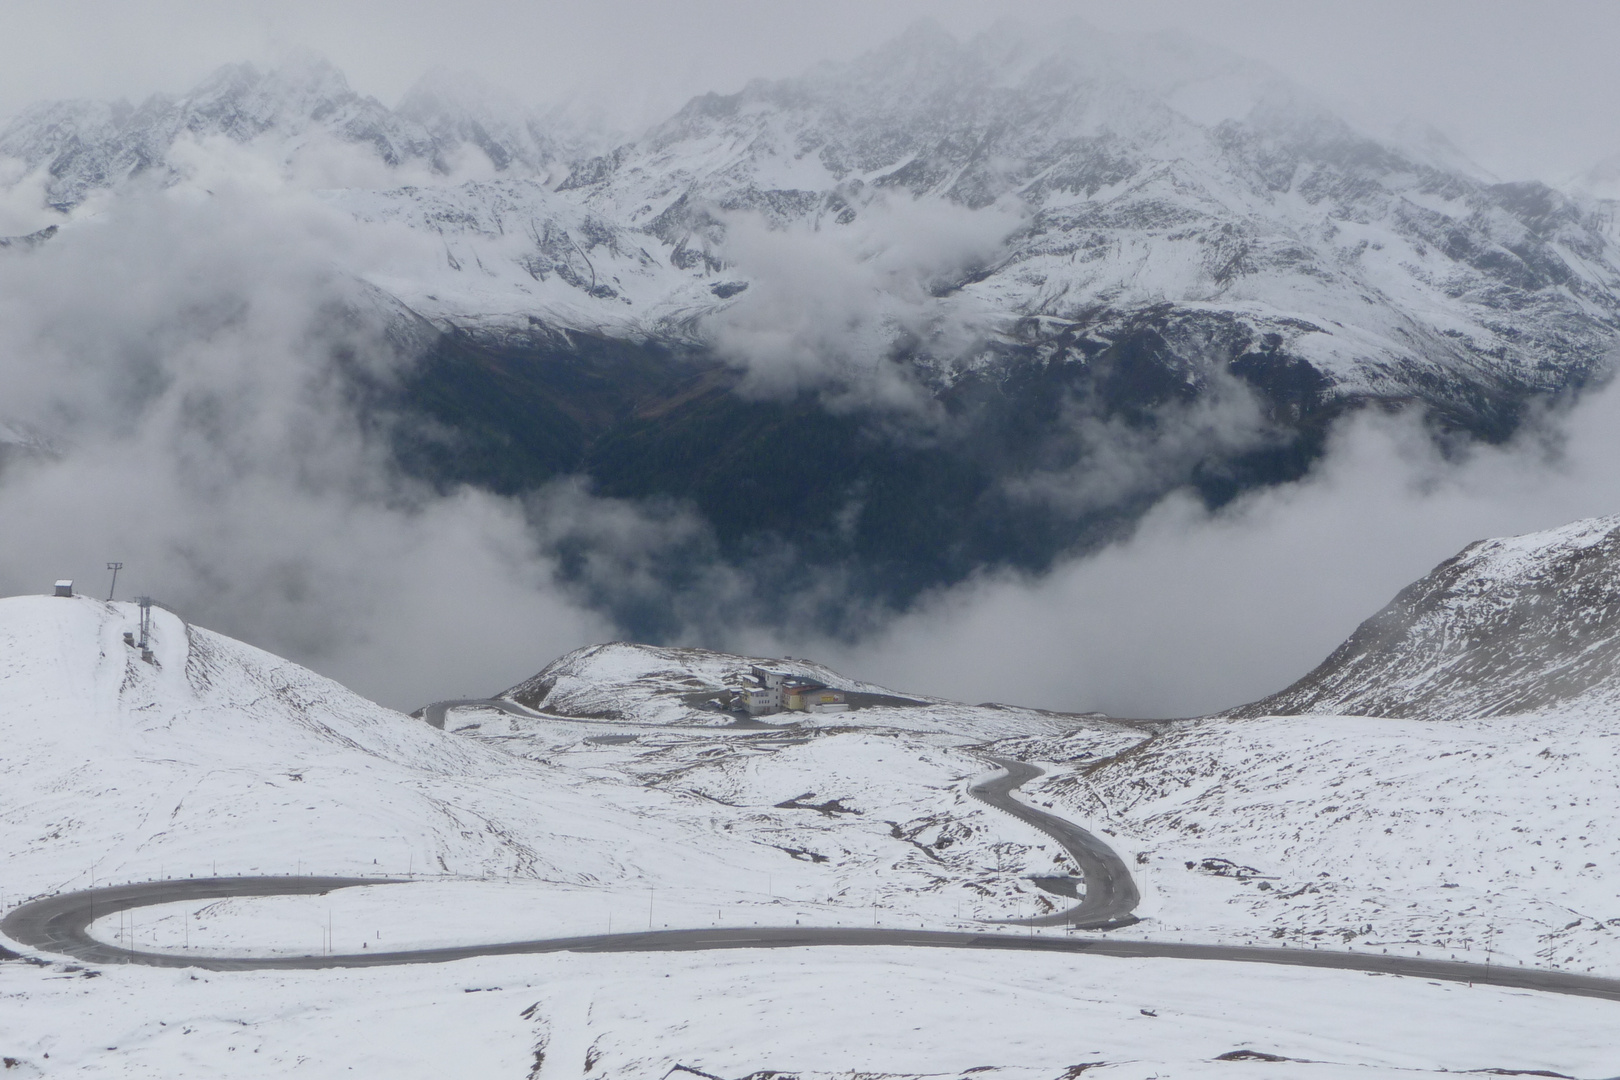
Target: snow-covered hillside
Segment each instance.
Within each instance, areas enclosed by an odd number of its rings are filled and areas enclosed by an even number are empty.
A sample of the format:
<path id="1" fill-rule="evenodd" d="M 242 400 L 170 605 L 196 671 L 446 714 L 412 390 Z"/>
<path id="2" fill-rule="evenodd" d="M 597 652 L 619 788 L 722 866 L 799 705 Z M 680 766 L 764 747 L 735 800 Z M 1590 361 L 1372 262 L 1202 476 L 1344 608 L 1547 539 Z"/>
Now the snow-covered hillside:
<path id="1" fill-rule="evenodd" d="M 1616 719 L 1614 597 L 1620 518 L 1587 519 L 1550 531 L 1475 543 L 1406 590 L 1296 686 L 1223 717 L 1162 724 L 1151 738 L 1101 759 L 1090 745 L 1070 750 L 1063 739 L 1013 739 L 1000 745 L 1012 755 L 1055 763 L 1030 792 L 1116 830 L 1122 843 L 1139 850 L 1153 932 L 1180 939 L 1195 936 L 1463 956 L 1609 972 L 1620 966 L 1620 727 Z"/>
<path id="2" fill-rule="evenodd" d="M 0 796 L 0 848 L 7 864 L 7 898 L 104 881 L 176 874 L 345 873 L 449 872 L 469 875 L 555 873 L 569 857 L 549 843 L 542 853 L 535 842 L 583 811 L 565 784 L 551 787 L 551 804 L 538 807 L 526 791 L 534 772 L 482 747 L 445 736 L 289 662 L 183 622 L 164 609 L 153 609 L 152 664 L 122 640 L 125 632 L 139 633 L 137 606 L 85 598 L 15 597 L 0 603 L 0 765 L 8 779 Z"/>
<path id="3" fill-rule="evenodd" d="M 153 665 L 121 638 L 138 628 L 138 608 L 84 598 L 21 597 L 0 601 L 0 768 L 13 778 L 0 795 L 0 849 L 7 861 L 7 897 L 178 873 L 428 874 L 565 883 L 589 889 L 657 888 L 673 907 L 773 903 L 761 882 L 774 873 L 782 895 L 869 919 L 872 904 L 956 914 L 965 898 L 990 905 L 976 914 L 1009 915 L 1043 895 L 1017 876 L 1047 838 L 968 799 L 963 780 L 990 767 L 959 745 L 983 740 L 941 735 L 961 723 L 949 710 L 933 729 L 919 716 L 917 736 L 885 728 L 869 736 L 828 731 L 677 734 L 626 728 L 627 739 L 601 742 L 602 726 L 538 724 L 524 736 L 495 725 L 451 725 L 484 738 L 456 737 L 365 700 L 307 670 L 154 609 Z M 916 837 L 948 823 L 958 843 L 950 869 L 919 859 Z M 721 800 L 707 771 L 758 773 L 775 777 L 742 798 L 731 779 Z M 791 804 L 806 792 L 804 777 L 849 811 L 829 814 Z M 1097 753 L 1123 745 L 1115 728 L 1092 724 Z M 828 755 L 849 775 L 831 791 Z M 668 723 L 655 706 L 647 718 Z"/>
<path id="4" fill-rule="evenodd" d="M 1606 695 L 1558 696 L 1567 667 L 1556 630 L 1591 634 L 1570 652 L 1589 659 L 1601 653 L 1603 599 L 1591 593 L 1608 577 L 1595 550 L 1618 524 L 1601 518 L 1542 534 L 1474 545 L 1460 557 L 1471 603 L 1437 608 L 1423 622 L 1436 639 L 1468 645 L 1484 636 L 1467 617 L 1472 609 L 1511 619 L 1526 580 L 1540 582 L 1539 600 L 1527 604 L 1541 622 L 1518 638 L 1525 647 L 1497 661 L 1496 677 L 1550 707 L 1532 714 L 1484 715 L 1437 725 L 1426 717 L 1452 715 L 1449 699 L 1423 700 L 1401 720 L 1327 715 L 1207 720 L 1125 727 L 1092 721 L 1067 734 L 1051 715 L 934 703 L 914 708 L 872 708 L 788 725 L 781 737 L 795 741 L 822 723 L 876 725 L 870 734 L 848 731 L 766 758 L 741 757 L 636 731 L 635 723 L 716 723 L 702 703 L 757 662 L 868 692 L 817 664 L 615 644 L 571 653 L 507 696 L 522 703 L 598 722 L 569 736 L 555 723 L 468 711 L 469 731 L 541 755 L 553 755 L 564 741 L 600 732 L 586 761 L 645 783 L 756 806 L 802 777 L 812 805 L 862 787 L 841 778 L 849 766 L 897 739 L 879 725 L 945 732 L 1002 734 L 996 750 L 1047 766 L 1049 774 L 1028 786 L 1032 798 L 1103 831 L 1133 862 L 1144 894 L 1142 931 L 1160 939 L 1234 941 L 1468 956 L 1608 972 L 1620 964 L 1620 907 L 1615 906 L 1620 827 L 1620 734 Z M 1396 672 L 1370 667 L 1354 683 L 1368 691 L 1402 685 Z M 1460 686 L 1488 695 L 1490 666 L 1478 656 Z M 1586 568 L 1585 587 L 1547 569 L 1570 559 Z M 1434 671 L 1452 671 L 1456 661 L 1429 656 Z M 794 843 L 824 843 L 805 833 Z"/>
<path id="5" fill-rule="evenodd" d="M 1421 720 L 1319 715 L 1186 722 L 1112 758 L 1084 757 L 1031 786 L 1031 794 L 1115 830 L 1119 843 L 1140 853 L 1147 922 L 1155 936 L 1442 956 L 1610 973 L 1620 968 L 1620 802 L 1620 728 L 1606 709 L 1574 710 L 1437 724 Z"/>
<path id="6" fill-rule="evenodd" d="M 1581 520 L 1550 531 L 1476 542 L 1404 590 L 1313 671 L 1284 691 L 1233 711 L 1234 715 L 1342 713 L 1446 720 L 1569 708 L 1594 716 L 1620 702 L 1620 517 Z"/>
<path id="7" fill-rule="evenodd" d="M 1516 961 L 1549 931 L 1564 966 L 1614 964 L 1601 908 L 1613 895 L 1599 863 L 1614 845 L 1612 739 L 1578 717 L 1435 723 L 1307 718 L 1206 721 L 1155 734 L 1094 719 L 932 702 L 856 709 L 841 725 L 748 730 L 697 725 L 684 695 L 705 693 L 749 658 L 611 644 L 570 654 L 530 685 L 536 704 L 597 716 L 455 711 L 447 733 L 370 703 L 294 665 L 156 610 L 151 665 L 124 642 L 138 609 L 79 597 L 0 600 L 0 908 L 27 894 L 117 880 L 232 873 L 368 873 L 417 879 L 328 894 L 162 907 L 100 919 L 98 935 L 145 949 L 286 954 L 455 944 L 650 927 L 804 925 L 965 927 L 1055 906 L 1025 875 L 1070 871 L 1047 837 L 966 797 L 966 781 L 987 769 L 968 735 L 995 716 L 1022 736 L 1000 744 L 1058 770 L 1029 796 L 1103 832 L 1139 874 L 1146 937 L 1350 942 L 1357 948 L 1458 951 L 1485 924 L 1497 956 Z M 1473 1069 L 1613 1073 L 1611 1003 L 1406 980 L 1226 964 L 895 949 L 825 949 L 690 954 L 520 956 L 361 971 L 218 973 L 0 962 L 0 1054 L 20 1076 L 398 1075 L 659 1078 L 681 1068 L 724 1078 L 771 1069 L 809 1077 L 989 1074 L 1015 1080 L 1166 1075 L 1268 1076 L 1285 1057 L 1292 1075 L 1390 1077 Z M 867 693 L 811 662 L 770 661 Z"/>

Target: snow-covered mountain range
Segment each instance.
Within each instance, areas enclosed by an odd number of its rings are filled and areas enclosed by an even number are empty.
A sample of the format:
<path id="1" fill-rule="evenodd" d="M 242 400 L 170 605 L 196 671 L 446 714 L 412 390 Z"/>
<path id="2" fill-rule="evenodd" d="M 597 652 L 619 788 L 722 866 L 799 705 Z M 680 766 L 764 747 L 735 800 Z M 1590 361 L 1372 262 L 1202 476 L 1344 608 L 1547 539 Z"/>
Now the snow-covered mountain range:
<path id="1" fill-rule="evenodd" d="M 182 96 L 154 95 L 138 105 L 80 99 L 38 103 L 11 120 L 0 135 L 0 154 L 46 170 L 45 195 L 50 207 L 68 211 L 97 191 L 116 187 L 135 178 L 171 182 L 185 174 L 185 147 L 212 140 L 261 147 L 290 164 L 325 143 L 357 147 L 390 169 L 416 165 L 441 175 L 451 174 L 469 147 L 478 150 L 494 168 L 520 167 L 527 175 L 540 175 L 564 153 L 522 110 L 469 81 L 438 72 L 422 79 L 394 110 L 351 89 L 342 73 L 321 58 L 309 54 L 267 71 L 245 63 L 221 68 Z"/>
<path id="2" fill-rule="evenodd" d="M 1173 36 L 1115 38 L 1080 24 L 1035 28 L 1006 25 L 965 43 L 926 23 L 856 61 L 697 99 L 642 136 L 596 156 L 561 116 L 526 113 L 494 93 L 443 75 L 424 80 L 393 110 L 350 89 L 340 73 L 315 59 L 264 73 L 244 64 L 223 69 L 187 94 L 130 106 L 81 101 L 39 104 L 0 129 L 0 154 L 44 175 L 48 202 L 63 211 L 133 178 L 183 176 L 186 146 L 216 140 L 270 147 L 288 165 L 320 145 L 343 144 L 387 167 L 374 183 L 332 191 L 331 199 L 364 220 L 398 222 L 444 240 L 439 259 L 400 271 L 385 286 L 439 323 L 519 336 L 538 324 L 626 337 L 704 337 L 711 319 L 776 270 L 731 236 L 747 216 L 780 230 L 873 231 L 862 259 L 947 227 L 969 228 L 976 242 L 894 272 L 871 334 L 839 345 L 882 355 L 902 346 L 936 388 L 975 368 L 1023 356 L 1080 365 L 1106 363 L 1136 342 L 1193 385 L 1228 369 L 1281 397 L 1425 399 L 1465 423 L 1501 422 L 1523 394 L 1577 385 L 1599 366 L 1620 335 L 1620 263 L 1611 204 L 1562 195 L 1539 184 L 1489 184 L 1430 143 L 1409 148 L 1362 135 L 1264 67 Z M 955 221 L 893 219 L 896 199 L 960 210 Z M 456 182 L 475 157 L 485 178 Z M 389 186 L 389 171 L 426 182 Z"/>

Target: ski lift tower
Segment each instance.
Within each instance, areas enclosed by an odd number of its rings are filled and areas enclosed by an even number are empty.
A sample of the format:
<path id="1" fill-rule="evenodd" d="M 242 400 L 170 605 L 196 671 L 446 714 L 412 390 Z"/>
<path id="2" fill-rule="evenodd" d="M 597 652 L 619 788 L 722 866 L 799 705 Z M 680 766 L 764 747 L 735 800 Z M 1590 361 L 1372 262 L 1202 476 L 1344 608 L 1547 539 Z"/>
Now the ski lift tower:
<path id="1" fill-rule="evenodd" d="M 112 571 L 112 578 L 109 590 L 108 603 L 114 599 L 116 588 L 116 581 L 118 572 L 125 565 L 121 562 L 110 562 L 106 564 L 108 570 Z"/>

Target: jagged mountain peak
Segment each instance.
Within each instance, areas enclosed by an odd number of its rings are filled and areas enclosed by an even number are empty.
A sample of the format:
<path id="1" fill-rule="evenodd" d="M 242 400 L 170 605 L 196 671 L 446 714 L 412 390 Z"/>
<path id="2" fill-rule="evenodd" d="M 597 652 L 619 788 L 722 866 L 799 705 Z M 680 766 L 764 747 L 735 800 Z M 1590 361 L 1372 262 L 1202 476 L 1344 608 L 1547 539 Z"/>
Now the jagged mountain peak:
<path id="1" fill-rule="evenodd" d="M 382 129 L 389 127 L 388 111 L 377 99 L 356 94 L 341 71 L 317 53 L 299 53 L 274 67 L 262 69 L 250 63 L 232 64 L 217 70 L 176 103 L 179 126 L 199 137 L 224 136 L 238 142 L 245 142 L 276 130 L 293 136 L 314 127 L 366 124 Z"/>
<path id="2" fill-rule="evenodd" d="M 774 175 L 755 176 L 761 158 L 820 162 L 833 183 L 853 177 L 979 206 L 1021 189 L 1061 156 L 1087 152 L 1086 141 L 1108 140 L 1156 159 L 1209 158 L 1220 152 L 1214 128 L 1222 122 L 1249 121 L 1269 137 L 1298 139 L 1298 133 L 1344 141 L 1350 129 L 1310 95 L 1264 65 L 1175 34 L 1112 36 L 1076 20 L 1049 28 L 1008 20 L 968 40 L 958 40 L 934 23 L 920 22 L 898 37 L 844 64 L 821 64 L 802 77 L 753 81 L 736 93 L 700 95 L 638 142 L 583 167 L 569 186 L 599 184 L 635 158 L 637 146 L 652 154 L 704 140 L 728 158 L 710 170 L 730 188 L 780 186 Z"/>
<path id="3" fill-rule="evenodd" d="M 0 157 L 19 159 L 27 170 L 46 170 L 49 205 L 59 210 L 71 209 L 96 189 L 112 187 L 143 173 L 174 178 L 170 155 L 177 140 L 222 138 L 242 144 L 265 140 L 272 154 L 280 146 L 287 157 L 312 136 L 349 144 L 372 154 L 387 166 L 418 165 L 425 172 L 449 176 L 462 170 L 468 150 L 480 151 L 497 173 L 517 169 L 524 175 L 542 174 L 557 152 L 541 121 L 498 93 L 467 78 L 432 73 L 416 86 L 397 111 L 353 89 L 342 72 L 320 54 L 299 51 L 266 68 L 246 62 L 219 67 L 183 95 L 154 94 L 140 104 L 75 101 L 48 102 L 32 107 L 0 129 Z"/>
<path id="4" fill-rule="evenodd" d="M 459 146 L 474 146 L 483 153 L 498 172 L 517 167 L 532 171 L 540 170 L 563 153 L 538 119 L 530 115 L 514 98 L 472 73 L 439 67 L 428 72 L 407 91 L 396 110 L 397 116 L 421 126 L 433 140 L 442 159 L 451 157 Z"/>
<path id="5" fill-rule="evenodd" d="M 286 55 L 272 65 L 263 67 L 248 61 L 225 64 L 214 70 L 183 96 L 182 100 L 194 104 L 255 96 L 271 97 L 283 100 L 291 97 L 331 101 L 356 96 L 343 72 L 321 53 L 301 50 Z"/>
<path id="6" fill-rule="evenodd" d="M 1367 398 L 1426 401 L 1453 423 L 1499 436 L 1511 430 L 1522 395 L 1581 385 L 1620 334 L 1620 256 L 1600 214 L 1543 188 L 1489 184 L 1436 158 L 1363 132 L 1265 65 L 1177 34 L 1111 35 L 1077 21 L 1054 27 L 1006 22 L 964 41 L 927 22 L 853 60 L 694 99 L 644 136 L 577 163 L 552 192 L 500 195 L 543 252 L 518 254 L 509 301 L 478 301 L 484 320 L 528 325 L 530 296 L 553 287 L 552 266 L 569 287 L 546 313 L 572 327 L 634 336 L 678 325 L 689 329 L 722 304 L 746 305 L 747 267 L 737 267 L 711 296 L 690 272 L 724 266 L 727 221 L 752 213 L 774 228 L 841 226 L 907 199 L 967 209 L 1018 206 L 1024 224 L 1004 236 L 980 278 L 939 284 L 944 307 L 960 300 L 997 313 L 934 367 L 997 364 L 1023 347 L 1004 349 L 999 329 L 1029 318 L 1057 320 L 1063 357 L 1082 364 L 1082 339 L 1103 340 L 1144 320 L 1186 342 L 1185 364 L 1229 349 L 1274 351 L 1311 370 L 1317 405 Z M 422 302 L 445 316 L 443 284 L 423 290 Z M 446 207 L 431 212 L 438 229 L 457 219 Z M 403 205 L 376 213 L 427 219 Z"/>

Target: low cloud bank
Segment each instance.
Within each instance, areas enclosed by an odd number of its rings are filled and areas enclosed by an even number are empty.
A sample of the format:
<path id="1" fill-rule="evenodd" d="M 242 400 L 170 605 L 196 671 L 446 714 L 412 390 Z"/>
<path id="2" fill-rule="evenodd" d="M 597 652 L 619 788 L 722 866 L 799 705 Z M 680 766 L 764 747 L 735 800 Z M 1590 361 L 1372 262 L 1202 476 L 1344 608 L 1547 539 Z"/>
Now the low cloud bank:
<path id="1" fill-rule="evenodd" d="M 75 577 L 84 593 L 105 593 L 107 560 L 124 561 L 119 594 L 149 593 L 199 622 L 313 665 L 381 701 L 407 708 L 447 694 L 491 691 L 532 673 L 537 662 L 612 632 L 604 619 L 561 593 L 522 506 L 471 490 L 441 496 L 402 477 L 391 467 L 386 439 L 369 434 L 353 406 L 357 385 L 385 383 L 409 361 L 385 331 L 390 312 L 341 269 L 374 256 L 367 237 L 305 196 L 222 189 L 208 196 L 182 190 L 131 197 L 31 252 L 0 251 L 0 401 L 6 414 L 47 432 L 56 454 L 10 461 L 0 479 L 0 593 L 39 592 L 58 576 Z"/>
<path id="2" fill-rule="evenodd" d="M 988 573 L 894 618 L 853 605 L 867 631 L 856 645 L 794 630 L 792 617 L 749 625 L 760 583 L 720 559 L 709 527 L 681 505 L 602 499 L 570 480 L 516 501 L 469 489 L 440 494 L 398 473 L 385 432 L 365 416 L 363 387 L 389 385 L 413 360 L 387 300 L 356 283 L 369 268 L 418 255 L 422 239 L 358 226 L 276 171 L 196 167 L 197 183 L 124 196 L 83 213 L 47 245 L 0 250 L 0 429 L 43 433 L 50 449 L 0 452 L 0 593 L 39 592 L 64 575 L 99 593 L 108 559 L 126 562 L 119 594 L 150 593 L 199 622 L 309 664 L 390 705 L 410 708 L 437 697 L 495 692 L 573 647 L 618 636 L 614 620 L 646 608 L 670 620 L 669 640 L 771 654 L 810 655 L 888 685 L 956 697 L 1143 716 L 1193 715 L 1261 697 L 1302 675 L 1400 588 L 1470 541 L 1620 510 L 1620 392 L 1596 392 L 1570 413 L 1547 416 L 1514 444 L 1443 460 L 1414 418 L 1362 415 L 1340 426 L 1324 459 L 1304 482 L 1252 493 L 1214 514 L 1184 495 L 1166 497 L 1124 541 L 1035 578 Z M 939 305 L 930 283 L 970 266 L 1016 225 L 1016 214 L 903 203 L 819 234 L 732 223 L 730 241 L 757 283 L 714 329 L 718 345 L 750 371 L 753 393 L 848 393 L 847 405 L 914 410 L 928 400 L 896 364 L 856 364 L 890 335 L 973 335 L 973 312 Z M 1114 487 L 1214 443 L 1244 446 L 1259 424 L 1245 397 L 1233 395 L 1188 411 L 1145 447 L 1091 429 L 1087 469 L 1048 475 L 1027 496 L 1085 507 L 1118 497 Z M 848 581 L 832 574 L 795 595 L 800 607 L 851 601 Z"/>
<path id="3" fill-rule="evenodd" d="M 1566 414 L 1547 415 L 1510 446 L 1475 448 L 1461 460 L 1443 460 L 1416 419 L 1364 414 L 1341 425 L 1322 463 L 1301 483 L 1257 491 L 1214 514 L 1183 494 L 1164 499 L 1128 539 L 1035 579 L 995 574 L 941 593 L 860 645 L 759 634 L 747 644 L 764 651 L 816 655 L 854 674 L 942 695 L 1147 718 L 1198 715 L 1259 698 L 1303 676 L 1399 590 L 1475 539 L 1553 527 L 1577 518 L 1620 512 L 1620 392 L 1608 388 Z"/>
<path id="4" fill-rule="evenodd" d="M 915 199 L 903 193 L 876 193 L 862 199 L 851 220 L 840 222 L 832 211 L 815 220 L 776 226 L 757 214 L 728 214 L 722 255 L 751 277 L 751 287 L 738 303 L 709 320 L 705 328 L 718 354 L 748 372 L 741 391 L 764 396 L 791 396 L 801 391 L 818 391 L 831 407 L 926 409 L 932 398 L 916 384 L 909 366 L 892 362 L 896 344 L 954 359 L 984 333 L 987 314 L 949 292 L 968 272 L 993 260 L 1023 219 L 1023 208 L 1013 202 L 972 210 L 938 199 Z"/>

